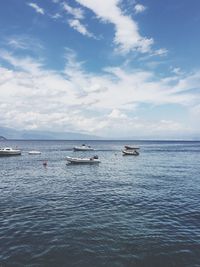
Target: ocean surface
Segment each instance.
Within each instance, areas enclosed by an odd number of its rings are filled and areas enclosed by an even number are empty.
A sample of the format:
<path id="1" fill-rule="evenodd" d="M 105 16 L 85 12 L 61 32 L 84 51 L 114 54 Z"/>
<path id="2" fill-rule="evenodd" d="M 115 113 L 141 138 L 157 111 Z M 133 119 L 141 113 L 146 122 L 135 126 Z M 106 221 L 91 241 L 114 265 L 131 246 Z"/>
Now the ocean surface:
<path id="1" fill-rule="evenodd" d="M 71 147 L 83 143 L 80 141 L 0 141 L 0 147 L 10 146 L 22 149 L 22 155 L 15 157 L 0 157 L 0 266 L 20 266 L 97 267 L 194 267 L 200 266 L 200 142 L 122 141 L 83 141 L 95 148 L 96 152 L 73 152 Z M 66 165 L 65 156 L 90 156 L 98 154 L 101 161 L 100 165 Z M 140 148 L 140 156 L 122 156 L 121 150 L 125 144 L 137 144 Z M 29 150 L 41 150 L 41 155 L 28 155 Z M 48 161 L 47 167 L 43 166 L 44 159 Z"/>

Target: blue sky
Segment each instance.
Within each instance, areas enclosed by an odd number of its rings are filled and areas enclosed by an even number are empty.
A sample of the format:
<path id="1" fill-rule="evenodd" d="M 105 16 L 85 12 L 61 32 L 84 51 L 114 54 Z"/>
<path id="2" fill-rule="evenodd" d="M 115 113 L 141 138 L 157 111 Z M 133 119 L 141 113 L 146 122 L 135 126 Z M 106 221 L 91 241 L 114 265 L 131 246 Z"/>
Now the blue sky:
<path id="1" fill-rule="evenodd" d="M 200 2 L 196 0 L 163 1 L 109 0 L 70 0 L 66 1 L 58 0 L 2 0 L 0 6 L 0 126 L 18 129 L 26 129 L 60 131 L 73 131 L 93 134 L 110 138 L 156 138 L 173 139 L 198 137 L 200 132 L 200 34 Z"/>

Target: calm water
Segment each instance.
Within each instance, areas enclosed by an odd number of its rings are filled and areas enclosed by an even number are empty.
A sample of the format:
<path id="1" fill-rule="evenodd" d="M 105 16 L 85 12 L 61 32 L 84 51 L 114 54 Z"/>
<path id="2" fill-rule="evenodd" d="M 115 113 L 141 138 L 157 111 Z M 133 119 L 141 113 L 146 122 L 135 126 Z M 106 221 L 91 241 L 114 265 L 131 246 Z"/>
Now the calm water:
<path id="1" fill-rule="evenodd" d="M 65 157 L 73 155 L 79 156 L 83 154 L 69 150 L 81 142 L 63 141 L 12 141 L 0 142 L 0 146 L 17 146 L 23 150 L 22 156 L 6 158 L 0 158 L 0 266 L 53 266 L 122 267 L 136 266 L 141 267 L 195 267 L 200 266 L 200 142 L 133 142 L 141 147 L 140 156 L 136 157 L 127 156 L 123 157 L 120 151 L 124 144 L 132 142 L 119 142 L 91 141 L 87 143 L 99 150 L 94 154 L 98 154 L 102 162 L 99 166 L 66 165 Z M 41 150 L 42 155 L 32 156 L 28 155 L 28 150 Z M 46 169 L 42 164 L 44 160 L 49 160 Z M 85 152 L 84 155 L 93 155 L 95 152 Z"/>

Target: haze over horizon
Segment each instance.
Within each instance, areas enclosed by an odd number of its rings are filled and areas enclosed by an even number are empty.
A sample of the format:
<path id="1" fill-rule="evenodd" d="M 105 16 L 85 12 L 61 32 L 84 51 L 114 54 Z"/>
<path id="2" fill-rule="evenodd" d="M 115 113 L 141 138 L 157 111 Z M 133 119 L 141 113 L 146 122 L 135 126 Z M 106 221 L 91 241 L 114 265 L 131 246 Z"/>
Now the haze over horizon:
<path id="1" fill-rule="evenodd" d="M 33 0 L 2 0 L 0 5 L 0 126 L 14 129 L 57 132 L 77 132 L 109 138 L 116 138 L 145 136 L 150 138 L 167 139 L 189 139 L 196 138 L 200 133 L 200 37 L 199 33 L 200 11 L 200 1 L 159 1 L 111 0 L 107 1 L 87 0 L 49 0 L 45 1 Z"/>

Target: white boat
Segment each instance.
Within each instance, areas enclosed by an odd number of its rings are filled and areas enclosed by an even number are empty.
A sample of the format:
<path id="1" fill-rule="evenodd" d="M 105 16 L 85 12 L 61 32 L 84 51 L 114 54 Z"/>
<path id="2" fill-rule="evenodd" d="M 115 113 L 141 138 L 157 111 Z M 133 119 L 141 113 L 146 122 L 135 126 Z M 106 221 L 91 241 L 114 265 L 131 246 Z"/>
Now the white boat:
<path id="1" fill-rule="evenodd" d="M 90 146 L 88 146 L 84 144 L 80 145 L 82 146 L 76 146 L 72 149 L 75 151 L 95 151 L 93 150 L 95 149 Z"/>
<path id="2" fill-rule="evenodd" d="M 0 156 L 14 156 L 21 155 L 21 150 L 9 148 L 10 147 L 5 147 L 7 148 L 0 148 Z"/>
<path id="3" fill-rule="evenodd" d="M 124 149 L 126 150 L 122 150 L 123 155 L 129 155 L 138 156 L 139 154 L 140 153 L 136 150 L 132 150 L 134 149 L 130 150 Z"/>
<path id="4" fill-rule="evenodd" d="M 101 162 L 98 158 L 97 156 L 93 156 L 95 157 L 87 158 L 78 158 L 70 157 L 66 157 L 66 159 L 69 163 L 78 164 L 97 164 Z"/>
<path id="5" fill-rule="evenodd" d="M 29 151 L 28 154 L 31 155 L 40 155 L 42 153 L 39 151 Z"/>

